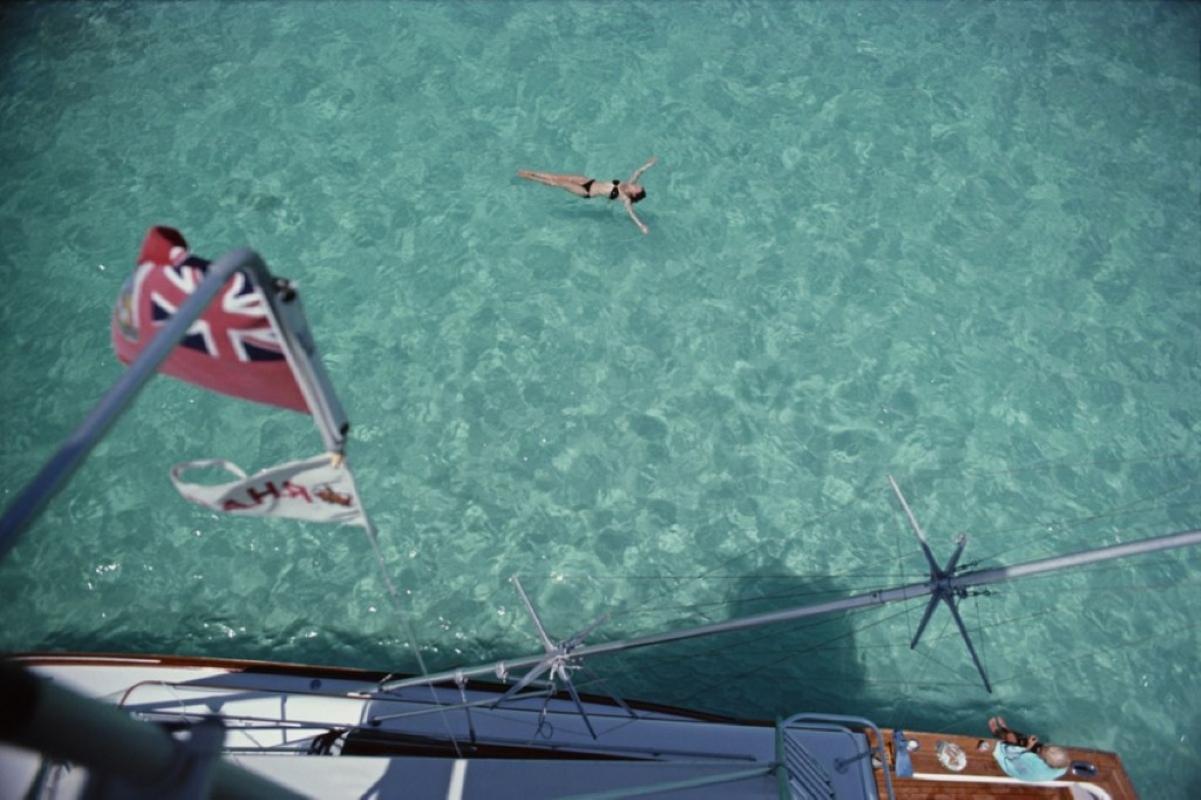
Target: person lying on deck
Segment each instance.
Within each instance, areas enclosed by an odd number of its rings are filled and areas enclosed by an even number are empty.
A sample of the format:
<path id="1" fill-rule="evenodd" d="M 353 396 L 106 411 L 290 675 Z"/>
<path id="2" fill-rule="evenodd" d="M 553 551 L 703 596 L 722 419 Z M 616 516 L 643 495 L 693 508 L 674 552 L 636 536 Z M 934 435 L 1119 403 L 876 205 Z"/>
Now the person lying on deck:
<path id="1" fill-rule="evenodd" d="M 648 234 L 649 230 L 633 211 L 633 205 L 646 197 L 646 190 L 637 183 L 639 176 L 656 163 L 657 158 L 652 156 L 646 163 L 633 172 L 625 182 L 615 179 L 608 181 L 601 181 L 581 175 L 572 175 L 526 170 L 519 170 L 517 175 L 522 178 L 550 186 L 564 189 L 582 198 L 607 197 L 611 200 L 620 200 L 631 219 L 644 234 Z"/>
<path id="2" fill-rule="evenodd" d="M 1003 717 L 995 716 L 989 720 L 990 731 L 1005 744 L 1028 751 L 1039 756 L 1048 765 L 1055 768 L 1066 767 L 1070 760 L 1066 750 L 1060 747 L 1048 745 L 1039 740 L 1037 736 L 1023 734 L 1009 728 Z"/>

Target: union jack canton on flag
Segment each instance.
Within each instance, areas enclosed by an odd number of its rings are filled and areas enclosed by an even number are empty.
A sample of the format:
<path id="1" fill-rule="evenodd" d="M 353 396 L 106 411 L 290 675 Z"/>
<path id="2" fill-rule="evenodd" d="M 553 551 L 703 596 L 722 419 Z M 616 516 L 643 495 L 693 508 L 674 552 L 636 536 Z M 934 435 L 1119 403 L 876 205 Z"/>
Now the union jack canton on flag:
<path id="1" fill-rule="evenodd" d="M 266 314 L 264 300 L 242 272 L 236 272 L 159 369 L 169 375 L 223 394 L 309 413 L 306 402 L 286 360 L 277 335 Z M 112 319 L 111 334 L 115 352 L 122 363 L 130 364 L 204 278 L 210 262 L 190 253 L 185 239 L 176 229 L 160 226 L 151 229 L 144 240 L 136 269 L 123 285 Z"/>

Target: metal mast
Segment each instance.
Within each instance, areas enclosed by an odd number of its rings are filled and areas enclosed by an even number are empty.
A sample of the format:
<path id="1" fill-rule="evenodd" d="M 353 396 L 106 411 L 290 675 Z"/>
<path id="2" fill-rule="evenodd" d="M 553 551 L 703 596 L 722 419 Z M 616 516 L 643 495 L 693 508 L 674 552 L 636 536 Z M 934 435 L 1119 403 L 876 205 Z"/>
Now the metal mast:
<path id="1" fill-rule="evenodd" d="M 657 634 L 576 647 L 563 655 L 569 662 L 592 656 L 754 628 L 837 612 L 878 606 L 925 596 L 933 596 L 926 615 L 938 601 L 952 603 L 966 589 L 1115 559 L 1201 544 L 1201 528 L 1009 566 L 952 574 L 964 545 L 960 542 L 947 566 L 925 582 L 874 591 L 817 604 L 780 610 Z M 541 664 L 547 657 L 546 653 L 387 682 L 367 691 L 386 692 L 402 688 L 492 675 L 504 679 L 511 671 Z M 926 545 L 929 560 L 934 563 Z"/>
<path id="2" fill-rule="evenodd" d="M 929 584 L 932 589 L 929 600 L 910 645 L 910 650 L 915 648 L 940 601 L 947 606 L 987 691 L 991 694 L 992 690 L 986 671 L 978 656 L 958 609 L 958 602 L 967 596 L 966 588 L 955 584 L 953 578 L 959 559 L 967 545 L 967 535 L 961 534 L 957 537 L 955 549 L 944 567 L 939 568 L 924 534 L 895 480 L 889 474 L 888 479 L 893 491 L 904 510 L 911 527 L 916 535 L 930 570 Z"/>

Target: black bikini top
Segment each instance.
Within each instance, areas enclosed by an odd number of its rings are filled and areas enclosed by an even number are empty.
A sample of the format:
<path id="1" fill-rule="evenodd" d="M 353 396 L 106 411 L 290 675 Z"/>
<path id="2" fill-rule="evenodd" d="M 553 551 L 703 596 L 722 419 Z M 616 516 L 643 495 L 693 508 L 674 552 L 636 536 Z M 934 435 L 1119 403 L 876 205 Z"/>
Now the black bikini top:
<path id="1" fill-rule="evenodd" d="M 614 200 L 619 196 L 619 188 L 620 181 L 614 178 L 612 181 L 613 186 L 609 194 L 609 199 Z"/>

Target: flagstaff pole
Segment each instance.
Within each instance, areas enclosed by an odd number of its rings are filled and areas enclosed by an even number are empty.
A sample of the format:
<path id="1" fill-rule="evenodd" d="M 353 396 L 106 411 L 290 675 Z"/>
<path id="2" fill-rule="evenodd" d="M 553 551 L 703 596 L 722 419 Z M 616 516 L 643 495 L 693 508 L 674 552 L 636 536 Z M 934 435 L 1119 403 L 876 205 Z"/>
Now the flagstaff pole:
<path id="1" fill-rule="evenodd" d="M 208 265 L 204 279 L 96 404 L 81 423 L 8 506 L 0 520 L 0 562 L 23 531 L 82 464 L 91 451 L 123 413 L 233 274 L 242 269 L 266 303 L 268 321 L 279 336 L 281 347 L 329 452 L 342 453 L 349 425 L 319 358 L 295 290 L 285 282 L 277 283 L 258 253 L 239 247 Z"/>
<path id="2" fill-rule="evenodd" d="M 349 423 L 322 363 L 316 352 L 316 346 L 303 311 L 298 293 L 290 283 L 275 280 L 258 254 L 250 253 L 254 260 L 250 267 L 251 279 L 265 301 L 268 319 L 280 340 L 282 349 L 328 452 L 342 454 L 349 429 Z"/>

